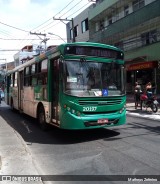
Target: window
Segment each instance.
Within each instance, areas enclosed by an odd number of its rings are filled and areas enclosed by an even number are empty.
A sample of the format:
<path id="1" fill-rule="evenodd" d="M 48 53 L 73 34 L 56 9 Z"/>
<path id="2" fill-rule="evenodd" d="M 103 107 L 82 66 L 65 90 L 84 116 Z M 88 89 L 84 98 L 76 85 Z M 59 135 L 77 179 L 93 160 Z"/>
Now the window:
<path id="1" fill-rule="evenodd" d="M 112 23 L 112 16 L 108 17 L 108 24 L 111 25 Z"/>
<path id="2" fill-rule="evenodd" d="M 37 81 L 35 81 L 39 84 L 37 85 L 46 85 L 47 83 L 47 73 L 41 73 L 37 75 Z"/>
<path id="3" fill-rule="evenodd" d="M 154 43 L 157 42 L 157 30 L 154 30 L 150 31 L 150 43 Z"/>
<path id="4" fill-rule="evenodd" d="M 101 20 L 99 23 L 99 30 L 103 30 L 104 28 L 104 20 Z"/>
<path id="5" fill-rule="evenodd" d="M 31 74 L 34 74 L 36 71 L 36 65 L 34 63 L 31 67 Z"/>
<path id="6" fill-rule="evenodd" d="M 10 86 L 13 87 L 13 74 L 11 74 L 10 77 Z"/>
<path id="7" fill-rule="evenodd" d="M 25 69 L 25 75 L 29 75 L 30 73 L 30 69 L 31 68 L 27 67 Z"/>
<path id="8" fill-rule="evenodd" d="M 81 22 L 82 32 L 83 33 L 87 31 L 88 29 L 88 18 L 86 19 L 85 20 Z"/>
<path id="9" fill-rule="evenodd" d="M 150 44 L 157 42 L 157 30 L 152 30 L 152 31 L 144 33 L 141 35 L 142 45 L 142 46 Z"/>
<path id="10" fill-rule="evenodd" d="M 14 86 L 17 87 L 17 72 L 15 72 L 14 77 Z"/>
<path id="11" fill-rule="evenodd" d="M 74 32 L 76 38 L 78 35 L 78 25 L 74 27 Z"/>
<path id="12" fill-rule="evenodd" d="M 30 67 L 29 66 L 25 68 L 24 79 L 24 86 L 30 86 L 31 85 L 30 82 L 31 82 L 30 77 Z"/>
<path id="13" fill-rule="evenodd" d="M 144 0 L 135 0 L 135 2 L 134 0 L 132 4 L 133 6 L 133 11 L 139 10 L 138 9 L 143 7 L 144 5 L 145 7 L 145 3 Z"/>
<path id="14" fill-rule="evenodd" d="M 41 72 L 47 72 L 47 66 L 48 60 L 46 59 L 42 61 L 41 66 Z"/>
<path id="15" fill-rule="evenodd" d="M 32 76 L 31 79 L 31 84 L 32 86 L 36 86 L 37 84 L 37 76 Z"/>
<path id="16" fill-rule="evenodd" d="M 129 13 L 129 6 L 127 4 L 124 8 L 124 16 L 127 16 Z"/>

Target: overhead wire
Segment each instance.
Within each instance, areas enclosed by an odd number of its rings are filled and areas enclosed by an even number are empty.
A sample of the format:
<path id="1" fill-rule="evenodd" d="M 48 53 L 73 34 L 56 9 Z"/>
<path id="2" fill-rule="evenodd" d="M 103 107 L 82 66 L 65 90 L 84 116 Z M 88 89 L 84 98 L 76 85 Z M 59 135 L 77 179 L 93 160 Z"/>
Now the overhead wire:
<path id="1" fill-rule="evenodd" d="M 72 7 L 66 12 L 60 16 L 60 18 L 66 14 L 72 9 L 75 8 L 79 3 L 80 5 L 81 0 L 77 3 L 77 4 Z"/>
<path id="2" fill-rule="evenodd" d="M 16 29 L 20 31 L 27 32 L 27 33 L 30 32 L 16 27 L 15 27 L 2 22 L 0 22 L 0 24 L 2 24 L 9 27 Z"/>
<path id="3" fill-rule="evenodd" d="M 50 29 L 50 28 L 55 26 L 61 22 L 59 22 L 54 24 L 53 23 L 54 23 L 53 17 L 54 17 L 61 13 L 70 5 L 72 4 L 70 3 L 72 3 L 76 0 L 73 0 L 71 1 L 61 10 L 51 18 L 46 21 L 33 29 L 31 30 L 34 30 L 38 28 L 39 27 L 44 26 L 38 30 L 43 30 L 41 29 L 45 28 L 45 30 Z M 0 22 L 0 24 L 2 24 L 11 28 L 13 28 L 17 30 L 22 31 L 28 34 L 29 34 L 29 31 L 27 30 L 22 29 L 11 25 L 5 24 L 7 23 Z M 80 1 L 77 3 L 64 13 L 61 15 L 59 16 L 61 17 L 65 15 L 76 7 L 77 5 L 81 3 L 81 1 Z M 88 3 L 84 5 L 73 13 L 67 16 L 69 17 L 73 15 L 83 8 L 89 4 L 90 3 Z M 38 39 L 29 39 L 23 38 L 25 39 L 18 39 L 16 40 L 22 41 L 29 40 L 33 41 L 36 40 L 40 40 Z M 45 24 L 50 21 L 52 20 L 52 22 L 46 25 Z M 22 42 L 18 44 L 18 45 L 22 44 Z M 8 39 L 3 39 L 6 40 L 10 40 Z M 51 26 L 49 27 L 48 27 L 50 24 Z M 15 40 L 17 39 L 13 39 L 11 40 Z M 29 35 L 25 36 L 28 37 L 28 36 Z M 51 23 L 52 24 L 53 24 L 52 26 Z"/>
<path id="4" fill-rule="evenodd" d="M 67 16 L 70 17 L 76 13 L 89 4 L 91 3 L 88 3 L 84 5 L 77 10 L 73 13 L 70 15 Z M 72 9 L 76 7 L 79 3 L 80 4 L 81 1 L 78 2 L 78 3 L 71 8 L 70 9 L 70 10 L 66 12 L 62 15 L 61 14 L 60 18 L 66 14 Z M 59 22 L 54 24 L 44 30 L 50 29 L 50 28 L 55 26 L 60 23 L 62 22 L 60 20 Z M 48 24 L 47 27 L 49 25 L 52 23 Z M 46 26 L 42 27 L 45 28 Z M 67 18 L 66 17 L 66 19 L 67 19 Z"/>
<path id="5" fill-rule="evenodd" d="M 43 24 L 44 26 L 43 27 L 39 29 L 38 30 L 38 31 L 42 30 L 42 28 L 45 28 L 45 27 L 50 25 L 51 24 L 53 24 L 53 17 L 49 19 L 38 26 L 32 29 L 31 31 L 32 31 L 38 28 L 39 26 L 40 28 Z M 61 10 L 57 13 L 53 16 L 55 16 L 62 12 L 62 11 L 67 8 L 70 4 L 74 2 L 76 0 L 72 0 L 63 8 L 62 9 L 62 10 Z M 51 19 L 52 21 L 52 22 L 46 25 L 45 26 L 44 24 L 50 21 Z M 19 42 L 19 45 L 22 44 L 23 40 L 20 44 Z M 29 36 L 27 35 L 24 39 Z M 57 25 L 57 24 L 58 23 L 54 24 Z M 51 27 L 52 27 L 53 26 L 51 26 Z M 31 43 L 32 43 L 32 42 L 31 41 Z"/>
<path id="6" fill-rule="evenodd" d="M 72 16 L 79 11 L 86 6 L 90 4 L 91 3 L 88 3 L 86 4 L 80 8 L 70 15 L 67 17 L 71 17 Z"/>
<path id="7" fill-rule="evenodd" d="M 61 9 L 63 10 L 61 10 L 57 13 L 51 18 L 46 21 L 35 28 L 30 31 L 32 31 L 43 25 L 49 21 L 52 20 L 53 22 L 53 17 L 57 16 L 59 14 L 65 9 L 72 3 L 76 0 L 73 0 L 71 1 L 63 8 Z M 44 27 L 45 27 L 44 25 L 41 29 Z"/>

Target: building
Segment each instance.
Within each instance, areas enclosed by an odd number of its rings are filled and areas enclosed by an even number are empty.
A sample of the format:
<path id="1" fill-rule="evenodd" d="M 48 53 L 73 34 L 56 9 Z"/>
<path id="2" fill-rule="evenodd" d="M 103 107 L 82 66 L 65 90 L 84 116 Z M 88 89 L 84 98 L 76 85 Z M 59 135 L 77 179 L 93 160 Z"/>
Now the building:
<path id="1" fill-rule="evenodd" d="M 160 0 L 101 0 L 97 0 L 96 6 L 94 8 L 90 9 L 88 18 L 89 26 L 89 41 L 97 42 L 114 45 L 119 47 L 125 51 L 126 71 L 127 92 L 133 92 L 134 85 L 135 81 L 138 81 L 144 89 L 146 82 L 150 81 L 157 86 L 157 93 L 160 93 L 160 49 L 159 51 L 160 45 Z"/>
<path id="2" fill-rule="evenodd" d="M 67 37 L 67 42 L 69 43 L 74 41 L 77 42 L 84 42 L 89 41 L 89 35 L 88 18 L 88 13 L 94 6 L 94 4 L 93 4 L 90 6 L 74 18 L 73 19 L 73 23 L 72 21 L 68 22 L 66 27 Z M 73 33 L 73 25 L 74 27 L 74 36 Z"/>
<path id="3" fill-rule="evenodd" d="M 43 47 L 39 45 L 26 45 L 26 46 L 22 48 L 19 52 L 14 55 L 14 57 L 15 67 L 20 65 L 21 64 L 22 64 L 33 58 L 34 56 L 38 55 L 45 50 L 44 47 Z"/>
<path id="4" fill-rule="evenodd" d="M 0 87 L 3 91 L 5 87 L 4 83 L 6 72 L 10 70 L 14 69 L 15 65 L 14 67 L 14 62 L 8 62 L 10 63 L 5 63 L 0 65 Z"/>

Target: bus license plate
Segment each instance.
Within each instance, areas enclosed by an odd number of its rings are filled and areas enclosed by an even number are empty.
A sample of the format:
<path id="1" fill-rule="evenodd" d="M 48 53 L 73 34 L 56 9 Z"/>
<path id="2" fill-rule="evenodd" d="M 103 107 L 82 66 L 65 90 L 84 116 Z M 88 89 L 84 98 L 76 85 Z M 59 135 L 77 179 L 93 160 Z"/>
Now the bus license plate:
<path id="1" fill-rule="evenodd" d="M 108 119 L 98 119 L 98 122 L 96 123 L 100 124 L 104 124 L 108 123 Z"/>

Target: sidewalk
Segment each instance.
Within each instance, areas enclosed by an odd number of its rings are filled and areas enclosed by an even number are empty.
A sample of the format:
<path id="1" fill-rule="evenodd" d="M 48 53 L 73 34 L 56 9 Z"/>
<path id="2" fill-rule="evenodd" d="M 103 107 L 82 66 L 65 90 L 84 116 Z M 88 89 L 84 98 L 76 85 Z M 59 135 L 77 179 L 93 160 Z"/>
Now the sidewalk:
<path id="1" fill-rule="evenodd" d="M 37 169 L 35 167 L 30 153 L 25 143 L 19 133 L 18 133 L 10 126 L 8 124 L 2 117 L 0 111 L 0 183 L 5 184 L 10 184 L 8 183 L 14 184 L 23 183 L 20 178 L 19 177 L 19 181 L 10 181 L 10 175 L 14 175 L 15 176 L 15 180 L 17 179 L 19 175 L 38 175 Z M 3 177 L 5 181 L 1 181 L 3 175 L 5 175 L 9 176 L 8 181 L 6 181 L 4 177 Z M 42 184 L 42 182 L 40 181 L 35 181 L 33 182 L 31 181 L 26 183 Z"/>
<path id="2" fill-rule="evenodd" d="M 145 118 L 155 120 L 160 120 L 160 103 L 158 106 L 158 111 L 156 113 L 152 112 L 152 111 L 149 107 L 146 111 L 146 108 L 142 108 L 142 111 L 139 106 L 136 110 L 135 108 L 134 97 L 133 95 L 127 95 L 126 105 L 127 113 L 128 114 L 133 116 Z M 160 98 L 158 95 L 158 102 Z"/>

